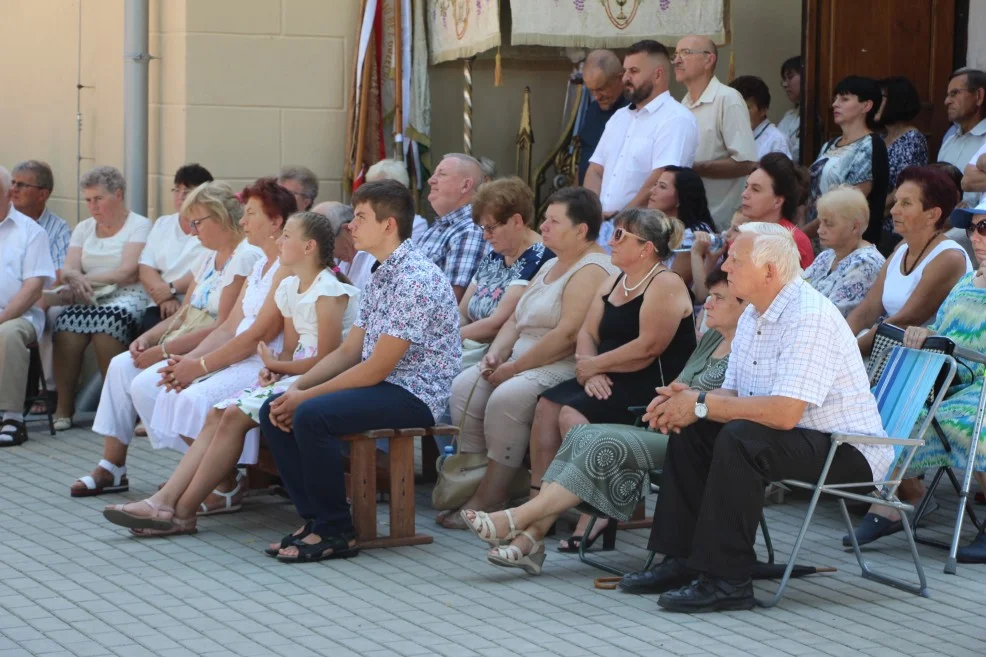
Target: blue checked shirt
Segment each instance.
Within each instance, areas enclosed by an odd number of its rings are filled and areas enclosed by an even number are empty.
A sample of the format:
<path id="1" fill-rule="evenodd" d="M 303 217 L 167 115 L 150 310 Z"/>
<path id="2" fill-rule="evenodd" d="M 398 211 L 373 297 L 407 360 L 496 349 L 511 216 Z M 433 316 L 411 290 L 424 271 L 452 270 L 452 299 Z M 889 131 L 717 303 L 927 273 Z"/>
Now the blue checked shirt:
<path id="1" fill-rule="evenodd" d="M 452 286 L 468 287 L 474 276 L 479 262 L 487 248 L 482 231 L 473 221 L 471 205 L 465 205 L 439 218 L 424 232 L 419 241 L 415 239 L 415 245 L 420 252 L 442 269 Z"/>
<path id="2" fill-rule="evenodd" d="M 807 406 L 797 427 L 825 432 L 886 436 L 854 335 L 835 305 L 799 277 L 783 287 L 763 315 L 751 304 L 740 317 L 732 344 L 723 389 L 736 391 L 739 397 L 766 396 L 782 396 L 807 402 Z M 869 464 L 875 480 L 881 480 L 888 470 L 893 457 L 893 449 L 885 445 L 860 445 L 859 449 Z"/>
<path id="3" fill-rule="evenodd" d="M 38 223 L 47 233 L 50 255 L 56 271 L 63 268 L 71 237 L 71 231 L 64 220 L 46 208 L 39 218 Z"/>

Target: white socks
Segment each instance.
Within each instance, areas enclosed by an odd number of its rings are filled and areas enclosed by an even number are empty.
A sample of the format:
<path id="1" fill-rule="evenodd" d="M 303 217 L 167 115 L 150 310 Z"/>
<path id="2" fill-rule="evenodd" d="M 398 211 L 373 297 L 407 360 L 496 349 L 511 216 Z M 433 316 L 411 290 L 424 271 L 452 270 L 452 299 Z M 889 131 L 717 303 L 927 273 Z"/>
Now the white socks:
<path id="1" fill-rule="evenodd" d="M 4 421 L 9 420 L 13 420 L 23 422 L 24 418 L 23 413 L 7 411 L 5 411 L 2 418 Z"/>

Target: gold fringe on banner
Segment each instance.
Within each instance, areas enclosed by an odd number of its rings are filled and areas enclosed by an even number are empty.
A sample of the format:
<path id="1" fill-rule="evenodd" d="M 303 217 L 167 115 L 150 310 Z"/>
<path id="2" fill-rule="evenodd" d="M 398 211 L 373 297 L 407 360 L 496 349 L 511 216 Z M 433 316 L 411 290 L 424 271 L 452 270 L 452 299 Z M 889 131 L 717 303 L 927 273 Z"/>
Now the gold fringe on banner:
<path id="1" fill-rule="evenodd" d="M 500 49 L 498 46 L 495 58 L 494 85 L 496 87 L 502 86 L 502 69 L 501 54 Z"/>
<path id="2" fill-rule="evenodd" d="M 728 71 L 728 79 L 730 83 L 735 79 L 736 75 L 735 60 L 735 45 L 730 46 L 730 51 Z"/>

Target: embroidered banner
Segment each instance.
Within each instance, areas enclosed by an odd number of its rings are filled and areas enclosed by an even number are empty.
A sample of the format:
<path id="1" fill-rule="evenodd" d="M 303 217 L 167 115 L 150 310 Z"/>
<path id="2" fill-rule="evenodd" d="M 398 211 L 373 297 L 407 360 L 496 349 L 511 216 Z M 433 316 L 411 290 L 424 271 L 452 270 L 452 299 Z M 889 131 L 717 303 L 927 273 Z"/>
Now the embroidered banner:
<path id="1" fill-rule="evenodd" d="M 511 0 L 511 45 L 533 45 L 586 48 L 622 48 L 644 38 L 655 39 L 672 48 L 679 37 L 690 34 L 707 35 L 720 44 L 725 41 L 727 20 L 724 5 L 727 0 Z"/>
<path id="2" fill-rule="evenodd" d="M 499 0 L 427 0 L 429 31 L 429 46 L 431 63 L 435 64 L 451 60 L 471 57 L 501 44 L 499 5 Z"/>

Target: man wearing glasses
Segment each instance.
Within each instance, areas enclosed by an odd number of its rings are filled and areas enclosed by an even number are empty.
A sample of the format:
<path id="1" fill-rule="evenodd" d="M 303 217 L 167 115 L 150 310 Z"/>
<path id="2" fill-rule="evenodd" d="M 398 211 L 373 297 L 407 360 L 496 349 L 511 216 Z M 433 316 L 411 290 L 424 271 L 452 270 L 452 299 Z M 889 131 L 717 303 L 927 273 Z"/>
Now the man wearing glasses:
<path id="1" fill-rule="evenodd" d="M 139 279 L 153 302 L 145 311 L 140 332 L 145 332 L 163 320 L 171 316 L 179 309 L 183 295 L 193 280 L 196 267 L 205 251 L 192 227 L 180 214 L 181 207 L 187 195 L 199 185 L 213 180 L 211 173 L 200 164 L 185 164 L 176 171 L 171 192 L 175 213 L 161 216 L 155 221 L 140 257 L 138 271 Z"/>
<path id="2" fill-rule="evenodd" d="M 949 80 L 945 101 L 947 116 L 953 126 L 945 136 L 937 158 L 938 162 L 947 162 L 968 173 L 967 166 L 972 164 L 974 168 L 973 157 L 983 146 L 986 141 L 986 74 L 982 70 L 963 68 L 954 72 Z M 967 183 L 963 179 L 963 187 L 966 192 L 962 200 L 970 206 L 975 206 L 979 199 L 979 192 L 967 190 Z"/>
<path id="3" fill-rule="evenodd" d="M 319 187 L 317 178 L 311 170 L 303 166 L 286 166 L 281 169 L 278 178 L 278 184 L 292 193 L 296 200 L 298 211 L 309 211 L 318 195 Z"/>
<path id="4" fill-rule="evenodd" d="M 11 173 L 10 200 L 17 211 L 35 220 L 46 232 L 48 239 L 50 256 L 55 268 L 57 281 L 66 257 L 72 232 L 66 222 L 47 207 L 47 201 L 53 192 L 53 176 L 51 168 L 47 163 L 35 160 L 27 160 L 16 165 Z"/>
<path id="5" fill-rule="evenodd" d="M 745 179 L 756 167 L 757 154 L 747 106 L 739 92 L 722 84 L 715 76 L 715 68 L 718 58 L 717 46 L 706 36 L 689 35 L 678 42 L 673 63 L 676 80 L 687 88 L 682 104 L 694 114 L 699 126 L 699 142 L 693 168 L 703 179 L 707 193 L 709 209 L 719 231 L 728 228 L 733 214 L 740 205 Z"/>

